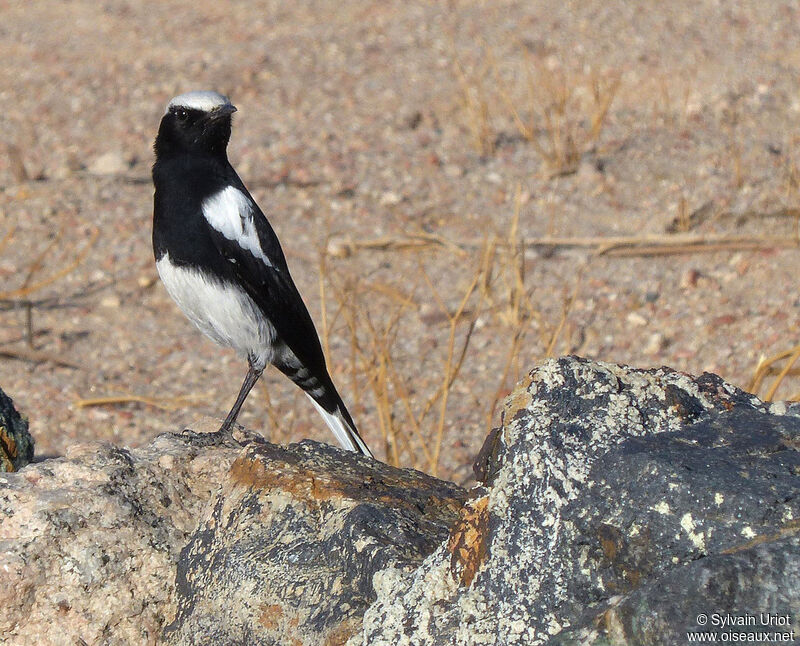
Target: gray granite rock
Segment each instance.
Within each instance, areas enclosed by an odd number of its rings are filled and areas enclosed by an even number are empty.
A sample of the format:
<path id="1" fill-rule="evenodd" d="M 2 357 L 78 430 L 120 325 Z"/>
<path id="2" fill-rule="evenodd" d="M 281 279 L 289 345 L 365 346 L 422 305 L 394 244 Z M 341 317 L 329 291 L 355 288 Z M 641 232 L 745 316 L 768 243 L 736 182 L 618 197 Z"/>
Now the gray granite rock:
<path id="1" fill-rule="evenodd" d="M 76 445 L 65 456 L 32 464 L 19 472 L 0 474 L 0 644 L 12 646 L 78 645 L 82 643 L 107 646 L 157 643 L 158 636 L 175 609 L 174 582 L 177 559 L 206 504 L 241 448 L 210 446 L 203 435 L 161 435 L 145 448 L 129 450 L 98 442 Z"/>
<path id="2" fill-rule="evenodd" d="M 773 612 L 800 615 L 797 569 L 796 519 L 800 518 L 800 420 L 772 407 L 708 374 L 695 378 L 666 369 L 638 370 L 569 357 L 549 361 L 533 371 L 508 399 L 500 431 L 488 439 L 477 468 L 488 484 L 468 505 L 450 536 L 415 573 L 386 569 L 374 578 L 378 599 L 365 613 L 362 630 L 348 645 L 543 644 L 560 633 L 564 643 L 676 644 L 700 613 Z M 616 611 L 613 632 L 599 620 Z"/>
<path id="3" fill-rule="evenodd" d="M 569 357 L 548 361 L 533 371 L 508 398 L 500 428 L 487 439 L 476 469 L 486 483 L 471 492 L 412 470 L 402 470 L 312 441 L 280 448 L 248 434 L 248 447 L 216 445 L 204 434 L 163 435 L 143 449 L 127 450 L 100 443 L 75 446 L 66 457 L 31 464 L 19 473 L 0 474 L 0 644 L 166 644 L 489 645 L 665 645 L 687 642 L 686 632 L 717 631 L 721 617 L 800 616 L 800 418 L 792 406 L 766 404 L 710 375 L 693 377 L 666 369 L 639 370 Z"/>
<path id="4" fill-rule="evenodd" d="M 373 573 L 389 568 L 411 573 L 447 536 L 466 498 L 466 492 L 458 486 L 409 469 L 401 470 L 328 445 L 306 441 L 284 448 L 264 443 L 252 444 L 233 465 L 224 485 L 207 508 L 198 528 L 179 558 L 177 581 L 178 615 L 165 632 L 165 643 L 175 645 L 212 644 L 343 644 L 359 625 L 364 611 L 375 599 L 372 583 Z"/>

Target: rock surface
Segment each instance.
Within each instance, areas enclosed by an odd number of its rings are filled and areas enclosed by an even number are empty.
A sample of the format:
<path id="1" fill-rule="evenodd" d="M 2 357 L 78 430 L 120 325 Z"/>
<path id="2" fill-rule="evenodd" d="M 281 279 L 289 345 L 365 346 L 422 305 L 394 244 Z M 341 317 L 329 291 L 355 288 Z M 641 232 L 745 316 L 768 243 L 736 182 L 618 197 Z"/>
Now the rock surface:
<path id="1" fill-rule="evenodd" d="M 800 514 L 800 420 L 776 404 L 771 411 L 757 399 L 708 374 L 695 378 L 666 369 L 637 370 L 568 357 L 543 364 L 508 398 L 501 430 L 484 449 L 478 470 L 487 476 L 488 490 L 468 503 L 450 537 L 413 573 L 387 569 L 376 576 L 377 601 L 366 613 L 362 629 L 347 645 L 544 644 L 557 634 L 554 644 L 684 644 L 686 631 L 698 630 L 697 614 L 773 612 L 800 616 L 798 529 Z"/>
<path id="2" fill-rule="evenodd" d="M 311 440 L 281 448 L 248 434 L 248 446 L 217 446 L 204 434 L 161 435 L 145 449 L 127 450 L 100 443 L 77 445 L 64 457 L 29 465 L 20 472 L 0 476 L 0 644 L 189 644 L 464 645 L 669 645 L 687 642 L 686 632 L 717 631 L 712 616 L 800 615 L 800 415 L 780 403 L 769 406 L 709 374 L 693 377 L 667 369 L 639 370 L 567 357 L 546 362 L 529 374 L 507 401 L 501 427 L 487 439 L 476 469 L 486 484 L 471 492 L 412 470 L 400 470 Z M 705 612 L 707 627 L 696 620 Z"/>
<path id="3" fill-rule="evenodd" d="M 779 532 L 771 536 L 757 538 L 744 544 L 687 564 L 652 580 L 626 595 L 613 598 L 593 608 L 578 620 L 573 628 L 565 630 L 547 643 L 553 646 L 624 646 L 628 645 L 667 646 L 688 643 L 687 633 L 713 633 L 715 638 L 706 638 L 706 643 L 732 641 L 765 644 L 795 642 L 799 632 L 795 618 L 781 625 L 775 620 L 781 616 L 797 617 L 800 604 L 797 587 L 800 574 L 800 538 L 796 534 L 797 526 L 793 523 L 788 532 Z M 720 623 L 726 615 L 731 617 L 754 618 L 753 625 L 720 628 Z M 731 639 L 731 631 L 751 637 Z M 707 616 L 702 626 L 697 620 L 700 614 Z M 764 632 L 772 632 L 782 636 L 765 637 Z M 770 621 L 762 618 L 762 614 L 777 618 Z"/>
<path id="4" fill-rule="evenodd" d="M 186 646 L 201 643 L 228 644 L 306 644 L 310 646 L 343 644 L 357 629 L 363 613 L 375 598 L 372 583 L 374 573 L 389 568 L 411 573 L 447 536 L 466 498 L 466 492 L 458 486 L 412 470 L 402 470 L 326 445 L 308 441 L 285 448 L 265 443 L 251 444 L 233 465 L 220 492 L 216 494 L 181 557 L 177 576 L 178 616 L 165 633 L 165 643 Z"/>
<path id="5" fill-rule="evenodd" d="M 34 454 L 34 441 L 28 430 L 28 423 L 16 410 L 11 399 L 0 389 L 0 472 L 9 472 L 18 470 L 32 461 Z"/>
<path id="6" fill-rule="evenodd" d="M 592 486 L 569 506 L 563 515 L 574 523 L 571 529 L 584 545 L 569 552 L 580 556 L 569 573 L 567 594 L 573 606 L 562 613 L 577 626 L 557 643 L 589 644 L 602 642 L 612 635 L 616 644 L 638 643 L 668 646 L 686 641 L 686 632 L 712 630 L 714 625 L 697 626 L 698 613 L 739 616 L 771 611 L 800 615 L 800 501 L 796 499 L 800 483 L 800 418 L 769 416 L 753 408 L 738 406 L 727 412 L 712 415 L 674 433 L 628 439 L 601 457 L 592 467 Z M 581 608 L 600 603 L 582 617 Z M 612 595 L 627 595 L 609 602 Z M 764 630 L 763 624 L 749 628 Z"/>
<path id="7" fill-rule="evenodd" d="M 75 446 L 66 456 L 30 465 L 21 471 L 0 476 L 0 643 L 12 645 L 80 644 L 103 645 L 155 644 L 166 620 L 174 614 L 175 563 L 210 496 L 241 449 L 209 446 L 202 435 L 161 435 L 144 449 L 128 450 L 97 442 Z"/>

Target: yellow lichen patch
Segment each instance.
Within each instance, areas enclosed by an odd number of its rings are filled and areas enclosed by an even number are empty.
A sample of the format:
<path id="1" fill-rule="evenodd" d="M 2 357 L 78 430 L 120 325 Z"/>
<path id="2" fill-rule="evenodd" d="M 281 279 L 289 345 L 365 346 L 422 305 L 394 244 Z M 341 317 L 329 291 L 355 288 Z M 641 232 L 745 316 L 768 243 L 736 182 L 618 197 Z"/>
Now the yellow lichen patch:
<path id="1" fill-rule="evenodd" d="M 637 586 L 643 577 L 643 573 L 639 570 L 624 570 L 623 575 L 628 582 L 633 586 Z"/>
<path id="2" fill-rule="evenodd" d="M 664 501 L 660 501 L 660 502 L 656 504 L 653 508 L 655 511 L 663 515 L 667 515 L 671 513 L 671 508 L 670 510 L 669 504 Z"/>
<path id="3" fill-rule="evenodd" d="M 505 404 L 503 418 L 511 421 L 517 412 L 528 408 L 532 401 L 532 396 L 529 389 L 533 381 L 531 374 L 528 374 L 517 384 L 514 390 L 507 398 Z"/>
<path id="4" fill-rule="evenodd" d="M 0 462 L 3 466 L 3 470 L 9 472 L 15 471 L 14 460 L 17 458 L 18 452 L 16 443 L 14 439 L 3 426 L 0 426 Z"/>
<path id="5" fill-rule="evenodd" d="M 606 558 L 613 561 L 617 555 L 618 551 L 618 546 L 614 539 L 608 536 L 600 536 L 601 547 Z"/>
<path id="6" fill-rule="evenodd" d="M 345 483 L 339 482 L 333 482 L 323 474 L 296 465 L 270 460 L 270 470 L 266 469 L 265 462 L 259 458 L 254 459 L 248 456 L 241 456 L 233 462 L 230 471 L 230 481 L 233 485 L 247 488 L 267 490 L 279 489 L 294 496 L 299 499 L 310 500 L 327 500 L 333 498 L 341 497 L 347 488 Z"/>
<path id="7" fill-rule="evenodd" d="M 334 465 L 307 463 L 286 458 L 287 454 L 279 449 L 266 454 L 255 451 L 240 455 L 230 467 L 228 489 L 241 488 L 266 492 L 278 491 L 313 505 L 323 501 L 346 499 L 357 501 L 368 501 L 394 508 L 404 507 L 420 510 L 424 513 L 438 513 L 445 510 L 455 517 L 461 508 L 462 502 L 461 496 L 455 492 L 452 496 L 441 495 L 435 484 L 412 472 L 383 468 L 370 475 L 345 470 L 337 471 Z M 421 492 L 427 490 L 431 493 L 426 498 L 406 496 L 410 488 Z"/>
<path id="8" fill-rule="evenodd" d="M 359 622 L 356 618 L 344 621 L 328 633 L 324 640 L 324 646 L 344 646 L 352 636 L 357 631 Z"/>
<path id="9" fill-rule="evenodd" d="M 284 612 L 282 606 L 278 604 L 261 604 L 261 612 L 259 616 L 259 621 L 263 626 L 269 630 L 273 630 L 277 628 L 281 619 L 283 618 Z"/>
<path id="10" fill-rule="evenodd" d="M 264 487 L 267 483 L 267 478 L 266 469 L 261 461 L 242 456 L 235 460 L 230 469 L 230 478 L 233 483 L 247 487 L 260 488 Z"/>
<path id="11" fill-rule="evenodd" d="M 446 547 L 451 554 L 451 571 L 460 578 L 461 585 L 469 586 L 477 573 L 486 556 L 488 535 L 488 495 L 468 503 L 463 509 L 459 519 L 452 530 Z"/>
<path id="12" fill-rule="evenodd" d="M 685 513 L 682 517 L 680 522 L 681 526 L 687 534 L 694 545 L 699 550 L 705 552 L 705 536 L 703 532 L 695 532 L 696 523 L 692 517 L 691 513 Z"/>

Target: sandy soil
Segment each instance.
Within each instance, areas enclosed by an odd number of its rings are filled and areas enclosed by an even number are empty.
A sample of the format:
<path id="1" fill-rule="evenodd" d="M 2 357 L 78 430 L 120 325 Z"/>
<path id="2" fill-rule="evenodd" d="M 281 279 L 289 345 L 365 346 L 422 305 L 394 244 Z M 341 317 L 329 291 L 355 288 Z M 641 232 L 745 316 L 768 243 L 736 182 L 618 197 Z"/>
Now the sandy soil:
<path id="1" fill-rule="evenodd" d="M 464 481 L 487 430 L 498 418 L 492 402 L 550 350 L 640 366 L 669 365 L 695 374 L 708 369 L 745 388 L 760 357 L 797 344 L 800 303 L 797 296 L 798 250 L 777 245 L 655 256 L 612 257 L 581 248 L 530 249 L 524 259 L 501 245 L 490 258 L 482 249 L 489 240 L 664 235 L 676 228 L 695 236 L 773 236 L 790 245 L 797 235 L 800 18 L 796 2 L 624 2 L 237 2 L 76 2 L 5 3 L 0 23 L 0 293 L 0 385 L 30 419 L 39 454 L 58 454 L 77 440 L 100 439 L 135 446 L 164 431 L 183 428 L 202 415 L 224 417 L 245 372 L 244 362 L 199 335 L 176 309 L 157 280 L 150 247 L 152 139 L 167 99 L 189 89 L 215 89 L 228 94 L 239 108 L 229 155 L 281 238 L 297 283 L 322 329 L 324 301 L 331 370 L 365 437 L 379 456 Z M 311 407 L 280 375 L 270 373 L 248 401 L 239 421 L 281 442 L 331 438 Z M 366 249 L 327 256 L 321 281 L 321 256 L 329 236 L 394 242 L 423 234 L 432 243 L 416 249 Z M 477 286 L 454 324 L 453 365 L 471 328 L 469 343 L 443 412 L 437 393 L 445 377 L 452 316 L 472 282 Z M 107 396 L 154 398 L 171 410 L 137 402 L 80 408 L 79 400 Z M 80 261 L 79 265 L 41 288 L 19 292 Z M 788 397 L 800 389 L 795 377 L 778 394 Z M 560 159 L 551 145 L 573 152 Z"/>

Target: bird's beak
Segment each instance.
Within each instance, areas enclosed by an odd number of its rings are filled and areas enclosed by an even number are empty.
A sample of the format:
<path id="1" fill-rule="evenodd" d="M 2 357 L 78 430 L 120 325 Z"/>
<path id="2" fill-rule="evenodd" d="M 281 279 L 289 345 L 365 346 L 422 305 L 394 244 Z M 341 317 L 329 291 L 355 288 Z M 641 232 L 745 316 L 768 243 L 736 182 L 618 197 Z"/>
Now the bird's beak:
<path id="1" fill-rule="evenodd" d="M 228 116 L 237 111 L 237 108 L 231 104 L 227 104 L 219 107 L 214 110 L 210 115 L 212 119 L 220 118 L 226 116 Z"/>

